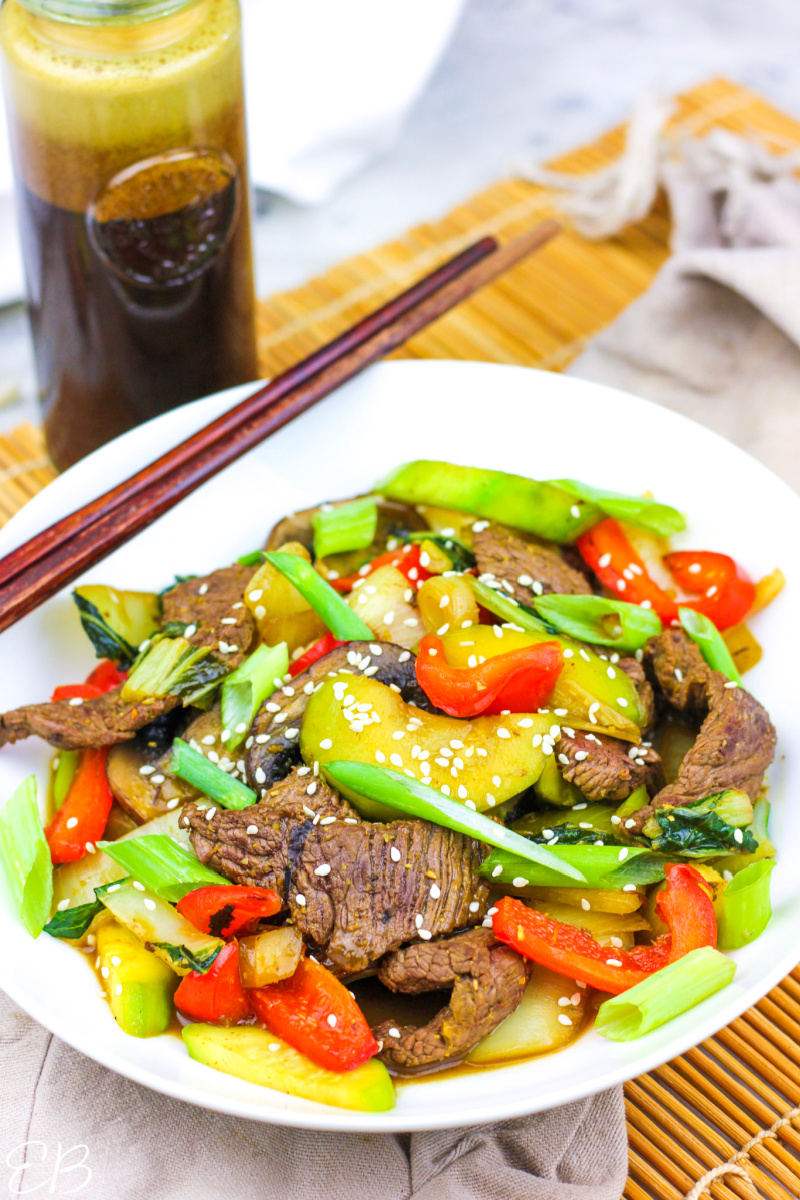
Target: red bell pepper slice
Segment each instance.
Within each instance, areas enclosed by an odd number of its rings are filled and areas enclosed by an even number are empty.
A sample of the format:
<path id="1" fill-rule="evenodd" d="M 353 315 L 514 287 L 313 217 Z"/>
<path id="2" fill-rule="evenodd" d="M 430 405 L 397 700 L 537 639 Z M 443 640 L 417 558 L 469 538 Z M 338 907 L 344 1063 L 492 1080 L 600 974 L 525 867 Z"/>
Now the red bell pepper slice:
<path id="1" fill-rule="evenodd" d="M 718 629 L 724 630 L 742 621 L 751 609 L 755 600 L 756 591 L 755 586 L 740 566 L 728 555 L 710 551 L 678 551 L 665 556 L 664 561 L 680 588 L 691 593 L 702 593 L 699 599 L 684 602 L 684 606 L 696 610 L 712 620 Z"/>
<path id="2" fill-rule="evenodd" d="M 319 659 L 337 648 L 349 643 L 345 640 L 336 639 L 333 633 L 329 632 L 315 643 L 301 656 L 290 664 L 288 671 L 290 676 L 295 677 L 305 671 Z"/>
<path id="3" fill-rule="evenodd" d="M 353 1070 L 378 1052 L 378 1045 L 363 1014 L 348 990 L 332 973 L 313 959 L 304 957 L 291 977 L 277 983 L 249 991 L 250 1002 L 258 1018 L 268 1029 L 321 1066 L 334 1071 Z"/>
<path id="4" fill-rule="evenodd" d="M 90 674 L 83 684 L 61 685 L 55 688 L 51 697 L 52 701 L 66 700 L 77 698 L 85 700 L 95 698 L 119 686 L 127 677 L 127 672 L 120 672 L 114 664 L 107 660 L 102 660 Z"/>
<path id="5" fill-rule="evenodd" d="M 392 565 L 402 572 L 413 586 L 418 589 L 424 581 L 433 574 L 420 565 L 421 546 L 417 543 L 408 543 L 392 551 L 382 554 L 364 565 L 349 576 L 328 580 L 336 590 L 345 593 L 352 591 L 354 586 L 382 566 Z"/>
<path id="6" fill-rule="evenodd" d="M 627 602 L 652 608 L 666 625 L 678 620 L 678 604 L 658 586 L 648 573 L 644 563 L 627 538 L 618 522 L 609 517 L 577 538 L 576 544 L 582 556 L 606 588 Z"/>
<path id="7" fill-rule="evenodd" d="M 658 896 L 657 910 L 669 927 L 670 933 L 659 938 L 653 946 L 634 947 L 630 952 L 599 944 L 588 932 L 555 920 L 511 897 L 504 897 L 498 902 L 493 918 L 493 931 L 498 938 L 532 960 L 570 978 L 609 993 L 618 994 L 634 986 L 665 965 L 702 946 L 716 946 L 717 931 L 713 905 L 699 873 L 687 864 L 668 864 L 665 869 L 667 886 Z"/>
<path id="8" fill-rule="evenodd" d="M 442 640 L 434 635 L 426 635 L 420 643 L 415 667 L 417 682 L 435 706 L 454 717 L 465 718 L 482 714 L 498 714 L 504 711 L 517 712 L 533 712 L 542 706 L 550 696 L 563 664 L 561 646 L 555 642 L 540 643 L 496 656 L 473 668 L 458 668 L 448 665 Z"/>
<path id="9" fill-rule="evenodd" d="M 239 885 L 212 885 L 188 892 L 176 905 L 177 911 L 199 930 L 217 937 L 229 938 L 252 931 L 259 920 L 273 916 L 281 910 L 283 902 L 276 892 L 267 888 Z"/>
<path id="10" fill-rule="evenodd" d="M 106 774 L 107 747 L 82 751 L 77 769 L 64 803 L 44 830 L 54 864 L 75 861 L 93 851 L 95 843 L 102 837 L 113 801 Z"/>
<path id="11" fill-rule="evenodd" d="M 232 940 L 221 950 L 206 973 L 191 972 L 183 977 L 175 993 L 175 1005 L 187 1016 L 196 1021 L 227 1025 L 241 1022 L 252 1016 L 253 1011 L 246 991 L 241 983 L 239 975 L 239 950 L 237 940 Z"/>

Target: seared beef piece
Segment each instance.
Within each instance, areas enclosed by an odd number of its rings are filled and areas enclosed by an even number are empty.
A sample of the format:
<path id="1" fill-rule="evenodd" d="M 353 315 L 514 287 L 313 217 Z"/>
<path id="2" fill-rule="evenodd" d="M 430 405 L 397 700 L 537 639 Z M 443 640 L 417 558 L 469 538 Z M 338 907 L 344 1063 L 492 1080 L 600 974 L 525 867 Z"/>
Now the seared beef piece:
<path id="1" fill-rule="evenodd" d="M 39 736 L 59 750 L 81 749 L 108 746 L 130 739 L 141 728 L 172 709 L 179 703 L 178 698 L 168 697 L 133 703 L 121 700 L 121 689 L 116 689 L 98 697 L 85 700 L 77 706 L 66 700 L 30 705 L 9 712 L 0 716 L 0 746 L 32 736 Z"/>
<path id="2" fill-rule="evenodd" d="M 411 652 L 391 643 L 377 642 L 352 642 L 329 653 L 272 695 L 259 711 L 250 732 L 254 739 L 245 756 L 248 784 L 256 790 L 271 785 L 284 777 L 301 759 L 297 738 L 287 738 L 286 729 L 300 728 L 308 697 L 313 688 L 329 676 L 341 670 L 372 677 L 385 684 L 398 686 L 404 700 L 428 711 L 436 711 L 416 681 L 415 659 Z M 273 711 L 276 704 L 280 706 L 278 711 Z M 259 743 L 258 738 L 268 739 Z"/>
<path id="3" fill-rule="evenodd" d="M 193 846 L 200 860 L 236 883 L 273 888 L 288 903 L 293 896 L 292 877 L 307 837 L 312 830 L 315 815 L 356 823 L 361 820 L 354 809 L 319 779 L 312 797 L 308 795 L 309 776 L 300 776 L 294 772 L 270 791 L 260 802 L 243 810 L 212 809 L 209 805 L 188 804 L 183 811 L 182 824 L 190 828 Z M 258 834 L 246 834 L 247 827 L 258 826 Z M 214 814 L 210 822 L 207 815 L 211 810 Z"/>
<path id="4" fill-rule="evenodd" d="M 491 522 L 486 528 L 474 533 L 473 546 L 479 574 L 491 574 L 499 581 L 507 582 L 515 599 L 530 606 L 538 594 L 556 593 L 561 594 L 587 594 L 592 590 L 584 574 L 567 564 L 558 546 Z M 541 584 L 541 590 L 532 588 L 534 583 Z M 521 583 L 520 579 L 530 579 L 532 583 Z"/>
<path id="5" fill-rule="evenodd" d="M 196 577 L 178 584 L 163 596 L 163 623 L 177 622 L 196 627 L 188 640 L 196 646 L 212 646 L 230 669 L 234 670 L 248 653 L 256 637 L 256 624 L 244 602 L 245 590 L 254 573 L 254 568 L 235 564 L 202 577 Z M 220 643 L 235 647 L 235 650 L 221 650 Z M 233 619 L 235 624 L 221 623 Z"/>
<path id="6" fill-rule="evenodd" d="M 641 663 L 631 656 L 620 659 L 617 665 L 619 669 L 626 673 L 633 684 L 647 716 L 645 723 L 643 727 L 645 736 L 653 727 L 656 717 L 656 705 L 654 692 Z"/>
<path id="7" fill-rule="evenodd" d="M 408 531 L 423 531 L 429 526 L 416 509 L 401 502 L 380 498 L 378 502 L 378 521 L 373 545 L 359 554 L 360 562 L 367 561 L 383 552 L 387 538 L 393 534 Z M 299 542 L 313 553 L 313 517 L 320 505 L 284 517 L 271 529 L 265 549 L 276 550 L 287 542 Z M 334 508 L 351 502 L 351 498 L 330 502 Z M 360 564 L 357 560 L 351 569 L 355 571 Z"/>
<path id="8" fill-rule="evenodd" d="M 307 839 L 294 876 L 295 890 L 305 897 L 305 906 L 292 908 L 299 931 L 327 949 L 328 956 L 351 974 L 362 970 L 385 953 L 420 936 L 421 929 L 435 936 L 482 921 L 488 906 L 488 886 L 476 875 L 482 857 L 480 844 L 456 833 L 424 821 L 402 820 L 386 824 L 316 826 L 313 835 Z M 317 876 L 316 871 L 330 865 L 330 873 Z M 399 860 L 392 857 L 392 849 L 399 853 Z"/>
<path id="9" fill-rule="evenodd" d="M 558 765 L 564 778 L 577 786 L 588 800 L 621 802 L 643 784 L 647 785 L 649 794 L 653 795 L 663 784 L 660 756 L 650 747 L 632 746 L 625 742 L 600 734 L 576 730 L 573 737 L 563 731 L 555 747 Z"/>
<path id="10" fill-rule="evenodd" d="M 636 824 L 631 828 L 638 833 L 656 808 L 680 806 L 728 789 L 740 789 L 754 799 L 762 785 L 764 773 L 775 757 L 776 733 L 765 709 L 742 687 L 728 687 L 725 676 L 707 666 L 698 649 L 682 630 L 669 629 L 647 643 L 645 659 L 666 699 L 678 710 L 703 720 L 697 739 L 684 758 L 677 779 L 657 793 L 652 804 L 633 814 Z"/>
<path id="11" fill-rule="evenodd" d="M 428 822 L 361 823 L 349 805 L 318 780 L 314 795 L 307 794 L 309 776 L 292 775 L 272 789 L 264 800 L 242 811 L 217 810 L 210 821 L 198 805 L 187 805 L 182 822 L 192 829 L 192 842 L 199 858 L 235 883 L 271 887 L 284 897 L 300 932 L 326 951 L 331 960 L 350 975 L 362 970 L 388 951 L 419 936 L 419 927 L 437 935 L 481 921 L 488 904 L 488 887 L 476 874 L 482 856 L 479 844 Z M 305 809 L 337 819 L 329 825 L 315 824 Z M 258 826 L 258 834 L 246 834 L 250 825 Z M 331 870 L 317 875 L 317 869 L 326 866 Z"/>
<path id="12" fill-rule="evenodd" d="M 382 1047 L 380 1058 L 390 1066 L 404 1072 L 442 1061 L 460 1059 L 516 1009 L 521 1001 L 534 964 L 495 938 L 490 929 L 478 928 L 439 941 L 418 943 L 396 951 L 385 958 L 378 968 L 378 979 L 392 991 L 412 994 L 452 987 L 451 1001 L 426 1025 L 418 1028 L 411 1026 L 398 1027 L 390 1020 L 382 1023 L 372 1031 Z M 397 1029 L 399 1036 L 392 1035 L 391 1029 Z"/>

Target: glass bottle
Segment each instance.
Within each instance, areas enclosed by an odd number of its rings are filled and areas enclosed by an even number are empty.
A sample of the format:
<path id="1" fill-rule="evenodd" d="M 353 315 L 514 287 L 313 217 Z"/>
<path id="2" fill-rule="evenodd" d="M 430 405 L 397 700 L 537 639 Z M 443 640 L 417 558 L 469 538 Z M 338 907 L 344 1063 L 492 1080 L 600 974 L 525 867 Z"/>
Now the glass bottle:
<path id="1" fill-rule="evenodd" d="M 238 0 L 6 0 L 0 11 L 0 43 L 35 357 L 48 449 L 56 465 L 63 469 L 109 439 L 166 410 L 216 390 L 257 378 L 255 320 Z"/>

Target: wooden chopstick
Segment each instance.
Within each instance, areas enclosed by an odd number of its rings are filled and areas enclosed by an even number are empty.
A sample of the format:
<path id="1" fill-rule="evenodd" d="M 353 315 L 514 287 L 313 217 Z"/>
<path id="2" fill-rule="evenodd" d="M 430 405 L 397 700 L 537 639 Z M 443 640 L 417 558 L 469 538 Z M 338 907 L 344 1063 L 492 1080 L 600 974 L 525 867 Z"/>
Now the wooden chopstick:
<path id="1" fill-rule="evenodd" d="M 493 237 L 486 237 L 474 243 L 338 336 L 275 378 L 209 424 L 115 487 L 52 525 L 0 560 L 0 587 L 49 554 L 61 544 L 122 505 L 127 505 L 198 454 L 207 452 L 213 444 L 229 436 L 244 420 L 255 418 L 276 401 L 361 345 L 381 329 L 391 324 L 477 262 L 497 250 L 498 244 Z"/>
<path id="2" fill-rule="evenodd" d="M 59 540 L 49 552 L 24 567 L 0 586 L 0 633 L 131 538 L 219 472 L 377 360 L 389 353 L 462 301 L 549 240 L 561 229 L 557 222 L 548 220 L 481 259 L 393 320 L 377 329 L 354 347 L 274 399 L 254 416 L 246 415 L 201 451 L 179 461 L 169 472 L 160 473 L 143 488 L 137 488 L 129 502 L 118 504 L 99 518 L 93 516 L 87 526 L 78 528 L 67 541 Z M 0 574 L 5 570 L 5 560 L 0 560 Z M 25 546 L 13 553 L 24 556 Z M 104 496 L 94 503 L 103 505 Z M 148 468 L 138 474 L 147 476 Z"/>

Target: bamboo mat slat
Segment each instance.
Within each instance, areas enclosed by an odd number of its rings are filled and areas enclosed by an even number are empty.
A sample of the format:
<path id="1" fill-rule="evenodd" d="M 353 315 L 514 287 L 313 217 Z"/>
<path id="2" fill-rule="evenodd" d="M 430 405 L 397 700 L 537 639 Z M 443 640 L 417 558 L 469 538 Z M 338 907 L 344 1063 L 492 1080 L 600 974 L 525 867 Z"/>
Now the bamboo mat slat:
<path id="1" fill-rule="evenodd" d="M 800 967 L 751 1010 L 707 1042 L 625 1087 L 631 1166 L 623 1200 L 700 1200 L 797 1200 L 800 1195 Z M 564 369 L 589 341 L 647 288 L 669 253 L 670 213 L 661 199 L 646 218 L 606 243 L 588 243 L 570 230 L 407 344 L 395 357 L 464 359 L 528 365 L 557 371 Z M 339 264 L 299 287 L 261 301 L 257 323 L 262 374 L 274 376 L 458 250 L 486 233 L 505 241 L 555 211 L 549 190 L 512 177 L 485 189 L 440 219 L 424 223 L 391 242 Z M 718 78 L 678 97 L 672 127 L 676 137 L 701 135 L 716 126 L 759 139 L 777 151 L 800 148 L 800 124 L 734 83 Z M 55 476 L 39 429 L 25 424 L 0 439 L 0 526 Z M 549 164 L 561 172 L 582 173 L 607 165 L 624 147 L 624 128 L 617 128 Z M 707 1172 L 726 1172 L 704 1184 Z"/>

